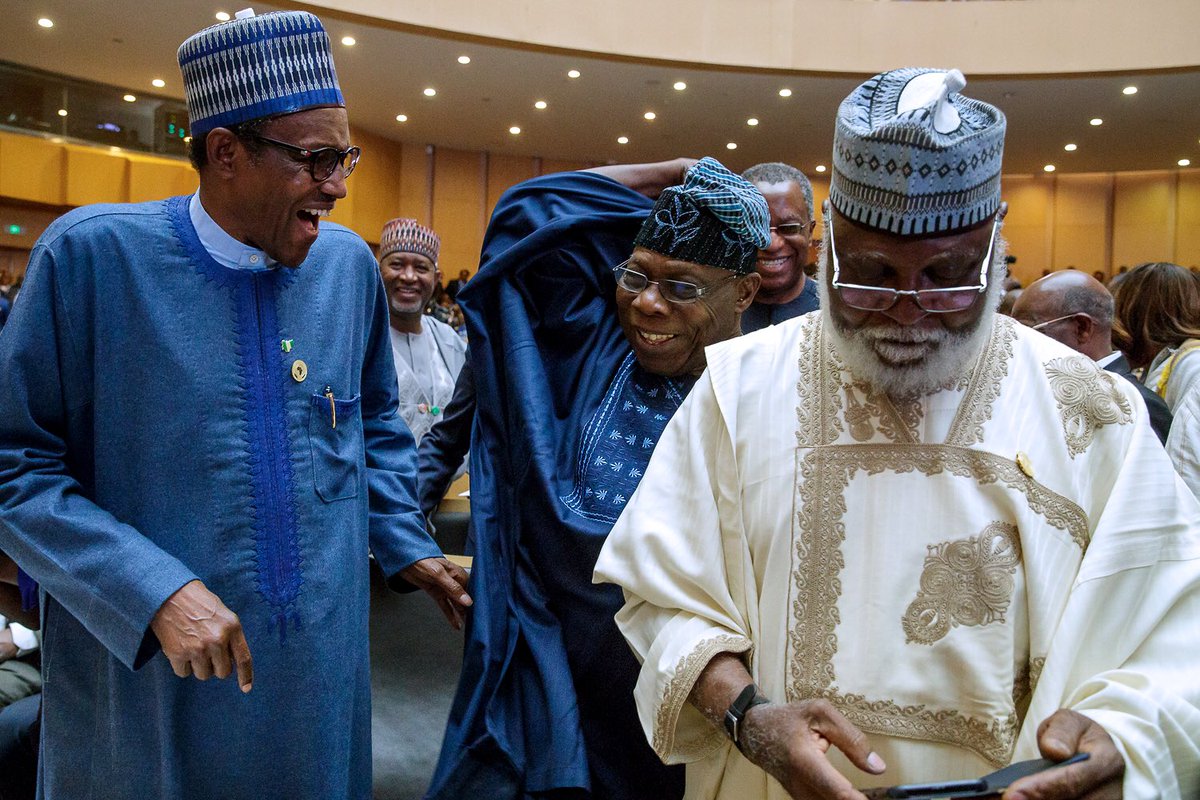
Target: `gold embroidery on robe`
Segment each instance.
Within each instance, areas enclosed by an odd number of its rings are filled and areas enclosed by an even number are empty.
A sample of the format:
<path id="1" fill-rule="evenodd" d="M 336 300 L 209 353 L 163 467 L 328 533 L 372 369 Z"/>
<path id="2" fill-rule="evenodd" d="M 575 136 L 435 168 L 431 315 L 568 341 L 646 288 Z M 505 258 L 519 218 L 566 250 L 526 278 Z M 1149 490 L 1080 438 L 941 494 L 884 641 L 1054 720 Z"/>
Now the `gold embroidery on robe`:
<path id="1" fill-rule="evenodd" d="M 1020 561 L 1021 553 L 1017 528 L 1010 524 L 995 522 L 986 527 L 979 536 L 929 546 L 918 593 L 901 619 L 907 642 L 930 645 L 947 635 L 954 626 L 980 626 L 1004 622 L 1015 586 L 1013 576 Z"/>
<path id="2" fill-rule="evenodd" d="M 679 714 L 700 674 L 714 656 L 721 652 L 740 653 L 749 651 L 752 646 L 750 641 L 741 636 L 721 635 L 700 642 L 693 651 L 680 659 L 668 684 L 656 715 L 652 745 L 654 750 L 660 754 L 675 752 L 685 757 L 707 753 L 724 738 L 724 732 L 708 725 L 702 734 L 690 740 L 673 743 L 672 738 L 676 734 Z"/>
<path id="3" fill-rule="evenodd" d="M 1092 361 L 1082 356 L 1054 358 L 1045 364 L 1045 368 L 1056 403 L 1062 418 L 1068 450 L 1072 458 L 1086 450 L 1098 429 L 1109 424 L 1129 424 L 1133 419 L 1131 406 L 1125 395 L 1119 391 L 1111 374 L 1100 368 Z"/>

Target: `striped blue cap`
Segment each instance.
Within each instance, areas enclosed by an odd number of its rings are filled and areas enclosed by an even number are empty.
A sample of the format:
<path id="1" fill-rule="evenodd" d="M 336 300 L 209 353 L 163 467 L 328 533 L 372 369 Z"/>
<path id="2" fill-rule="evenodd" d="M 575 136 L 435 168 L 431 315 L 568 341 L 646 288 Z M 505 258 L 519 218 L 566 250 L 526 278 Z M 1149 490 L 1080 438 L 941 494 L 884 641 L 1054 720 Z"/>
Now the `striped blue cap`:
<path id="1" fill-rule="evenodd" d="M 246 121 L 321 107 L 344 107 L 327 33 L 319 19 L 311 13 L 296 11 L 277 12 L 256 16 L 251 11 L 239 12 L 235 20 L 206 28 L 187 39 L 179 48 L 178 54 L 193 136 Z"/>
<path id="2" fill-rule="evenodd" d="M 758 249 L 768 247 L 770 240 L 770 213 L 765 199 L 755 186 L 727 169 L 712 157 L 705 157 L 687 171 L 683 184 L 663 191 L 635 239 L 635 244 L 674 259 L 727 269 L 744 275 L 755 269 Z"/>
<path id="3" fill-rule="evenodd" d="M 990 104 L 957 94 L 967 83 L 960 71 L 908 68 L 882 73 L 863 83 L 840 104 L 836 121 L 829 202 L 841 215 L 860 224 L 899 235 L 947 233 L 973 226 L 993 216 L 1000 206 L 1001 168 L 1006 121 L 1002 112 Z"/>

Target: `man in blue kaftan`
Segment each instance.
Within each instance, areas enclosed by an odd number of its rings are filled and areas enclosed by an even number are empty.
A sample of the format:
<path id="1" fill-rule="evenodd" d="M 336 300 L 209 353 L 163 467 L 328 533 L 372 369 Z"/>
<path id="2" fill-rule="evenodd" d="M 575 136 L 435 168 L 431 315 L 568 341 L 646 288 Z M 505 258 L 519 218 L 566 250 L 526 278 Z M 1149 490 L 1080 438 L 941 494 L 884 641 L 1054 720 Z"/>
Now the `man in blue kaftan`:
<path id="1" fill-rule="evenodd" d="M 22 298 L 0 339 L 0 548 L 42 585 L 44 697 L 39 795 L 46 798 L 370 798 L 371 791 L 368 631 L 368 549 L 396 589 L 424 587 L 453 619 L 466 603 L 462 576 L 425 534 L 415 499 L 415 445 L 398 412 L 385 300 L 372 251 L 351 231 L 319 222 L 342 196 L 356 159 L 324 29 L 311 13 L 289 12 L 256 17 L 243 11 L 238 20 L 200 32 L 180 48 L 200 182 L 198 195 L 136 205 L 94 206 L 73 211 L 51 225 L 32 251 Z"/>
<path id="2" fill-rule="evenodd" d="M 472 511 L 475 539 L 472 592 L 476 602 L 469 625 L 462 675 L 429 798 L 670 798 L 682 795 L 682 772 L 661 764 L 641 735 L 631 694 L 639 667 L 612 619 L 623 601 L 619 589 L 591 584 L 592 570 L 604 539 L 637 485 L 662 430 L 704 367 L 704 346 L 739 334 L 739 316 L 752 300 L 760 278 L 754 271 L 757 249 L 769 241 L 767 204 L 753 187 L 709 158 L 683 172 L 689 160 L 536 177 L 511 189 L 499 200 L 486 236 L 481 270 L 458 296 L 466 312 L 478 401 L 471 449 Z"/>

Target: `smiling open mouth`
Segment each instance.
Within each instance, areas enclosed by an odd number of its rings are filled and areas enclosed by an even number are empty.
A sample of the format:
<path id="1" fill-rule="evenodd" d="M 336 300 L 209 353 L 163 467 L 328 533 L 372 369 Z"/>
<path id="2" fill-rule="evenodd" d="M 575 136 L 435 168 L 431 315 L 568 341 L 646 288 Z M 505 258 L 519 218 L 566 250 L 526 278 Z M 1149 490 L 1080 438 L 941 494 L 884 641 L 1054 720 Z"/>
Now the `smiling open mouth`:
<path id="1" fill-rule="evenodd" d="M 637 332 L 639 337 L 643 340 L 651 344 L 660 344 L 676 337 L 676 334 L 661 334 L 651 333 L 646 331 L 638 330 Z"/>
<path id="2" fill-rule="evenodd" d="M 326 217 L 331 213 L 331 209 L 305 209 L 298 212 L 297 215 L 302 221 L 307 223 L 314 231 L 318 229 L 319 225 L 319 218 Z"/>

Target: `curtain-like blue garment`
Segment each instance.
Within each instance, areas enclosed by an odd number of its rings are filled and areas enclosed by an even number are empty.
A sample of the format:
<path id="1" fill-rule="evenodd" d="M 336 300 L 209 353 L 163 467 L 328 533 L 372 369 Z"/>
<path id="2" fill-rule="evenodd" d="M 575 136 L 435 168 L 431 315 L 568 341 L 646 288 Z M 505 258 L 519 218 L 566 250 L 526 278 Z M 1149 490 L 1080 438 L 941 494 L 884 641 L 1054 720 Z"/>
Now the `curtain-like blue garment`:
<path id="1" fill-rule="evenodd" d="M 618 587 L 590 583 L 594 565 L 615 514 L 585 513 L 595 496 L 580 499 L 595 478 L 580 472 L 596 462 L 600 435 L 618 439 L 614 421 L 627 401 L 637 414 L 637 401 L 618 396 L 617 390 L 662 395 L 685 393 L 691 386 L 645 375 L 634 363 L 618 322 L 612 268 L 630 256 L 635 234 L 653 205 L 647 198 L 601 175 L 578 172 L 539 177 L 510 189 L 497 205 L 485 239 L 480 272 L 458 295 L 467 319 L 478 399 L 470 467 L 475 546 L 471 590 L 475 603 L 467 633 L 463 670 L 429 798 L 500 798 L 557 797 L 668 798 L 682 795 L 682 768 L 666 768 L 650 750 L 637 719 L 632 696 L 638 665 L 611 618 L 623 601 Z M 639 475 L 630 455 L 618 477 L 611 458 L 600 465 L 622 480 Z M 597 414 L 605 401 L 615 405 L 611 415 Z"/>

